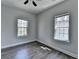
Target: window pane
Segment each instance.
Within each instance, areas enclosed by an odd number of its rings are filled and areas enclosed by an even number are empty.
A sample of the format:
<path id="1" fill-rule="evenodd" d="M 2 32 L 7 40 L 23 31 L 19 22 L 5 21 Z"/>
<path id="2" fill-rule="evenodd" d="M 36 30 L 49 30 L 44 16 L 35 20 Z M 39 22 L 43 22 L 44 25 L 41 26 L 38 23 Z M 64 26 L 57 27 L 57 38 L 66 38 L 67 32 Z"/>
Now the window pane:
<path id="1" fill-rule="evenodd" d="M 59 36 L 60 38 L 58 39 L 63 40 L 64 38 L 63 34 L 59 34 Z"/>
<path id="2" fill-rule="evenodd" d="M 69 27 L 69 22 L 67 21 L 68 22 L 64 21 L 63 23 L 63 27 Z"/>
<path id="3" fill-rule="evenodd" d="M 18 28 L 18 36 L 21 36 L 22 34 L 22 28 Z"/>
<path id="4" fill-rule="evenodd" d="M 64 29 L 63 28 L 59 28 L 59 33 L 63 34 L 64 33 Z"/>
<path id="5" fill-rule="evenodd" d="M 25 20 L 18 19 L 18 27 L 28 27 L 28 22 L 29 21 Z"/>
<path id="6" fill-rule="evenodd" d="M 60 33 L 59 29 L 57 29 L 59 28 L 55 29 L 55 33 Z"/>
<path id="7" fill-rule="evenodd" d="M 18 36 L 27 36 L 27 28 L 18 28 Z"/>
<path id="8" fill-rule="evenodd" d="M 64 28 L 64 34 L 68 34 L 69 29 L 68 28 Z"/>
<path id="9" fill-rule="evenodd" d="M 65 42 L 67 40 L 69 40 L 68 34 L 64 34 L 64 38 Z"/>
<path id="10" fill-rule="evenodd" d="M 57 41 L 59 38 L 59 33 L 55 33 L 54 39 L 55 38 Z"/>

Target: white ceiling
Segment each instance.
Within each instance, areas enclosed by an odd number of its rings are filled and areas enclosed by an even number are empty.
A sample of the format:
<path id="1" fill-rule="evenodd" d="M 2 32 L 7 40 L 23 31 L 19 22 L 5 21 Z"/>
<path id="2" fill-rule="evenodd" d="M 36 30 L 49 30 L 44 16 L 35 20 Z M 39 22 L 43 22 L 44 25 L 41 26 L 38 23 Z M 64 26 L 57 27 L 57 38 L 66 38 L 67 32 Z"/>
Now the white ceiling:
<path id="1" fill-rule="evenodd" d="M 32 3 L 32 0 L 30 0 L 28 4 L 24 5 L 24 2 L 27 0 L 1 0 L 2 4 L 6 4 L 12 6 L 20 8 L 33 13 L 38 13 L 53 6 L 65 0 L 34 0 L 37 4 L 36 8 Z"/>

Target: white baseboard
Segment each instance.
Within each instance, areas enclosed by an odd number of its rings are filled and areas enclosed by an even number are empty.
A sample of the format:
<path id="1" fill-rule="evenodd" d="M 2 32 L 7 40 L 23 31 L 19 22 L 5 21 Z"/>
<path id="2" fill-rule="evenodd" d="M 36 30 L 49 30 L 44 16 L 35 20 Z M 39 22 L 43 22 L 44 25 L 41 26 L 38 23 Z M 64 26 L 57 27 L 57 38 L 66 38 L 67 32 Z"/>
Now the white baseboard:
<path id="1" fill-rule="evenodd" d="M 44 44 L 52 48 L 52 47 L 57 50 L 66 54 L 71 56 L 75 58 L 78 58 L 78 55 L 74 53 L 72 53 L 69 51 L 59 48 L 55 46 L 51 46 L 42 41 L 37 41 Z"/>
<path id="2" fill-rule="evenodd" d="M 1 49 L 3 49 L 16 46 L 21 45 L 27 43 L 29 43 L 34 41 L 36 40 L 30 40 L 28 41 L 22 42 L 11 44 L 12 45 L 1 46 Z"/>

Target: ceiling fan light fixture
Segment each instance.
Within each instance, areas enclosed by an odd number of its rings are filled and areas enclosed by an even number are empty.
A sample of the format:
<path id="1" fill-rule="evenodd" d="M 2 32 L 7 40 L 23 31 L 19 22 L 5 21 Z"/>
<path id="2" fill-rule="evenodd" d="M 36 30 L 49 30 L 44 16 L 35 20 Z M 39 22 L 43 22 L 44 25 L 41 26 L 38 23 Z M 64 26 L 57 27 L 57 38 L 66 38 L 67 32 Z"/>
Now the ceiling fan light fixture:
<path id="1" fill-rule="evenodd" d="M 26 4 L 30 1 L 27 0 L 23 3 Z"/>
<path id="2" fill-rule="evenodd" d="M 32 2 L 35 7 L 37 6 L 37 5 L 33 0 Z"/>
<path id="3" fill-rule="evenodd" d="M 33 0 L 30 0 L 31 1 L 32 1 L 32 3 L 36 8 L 37 5 L 35 1 Z M 29 0 L 28 0 L 27 0 L 24 2 L 25 6 L 28 2 L 29 4 Z"/>

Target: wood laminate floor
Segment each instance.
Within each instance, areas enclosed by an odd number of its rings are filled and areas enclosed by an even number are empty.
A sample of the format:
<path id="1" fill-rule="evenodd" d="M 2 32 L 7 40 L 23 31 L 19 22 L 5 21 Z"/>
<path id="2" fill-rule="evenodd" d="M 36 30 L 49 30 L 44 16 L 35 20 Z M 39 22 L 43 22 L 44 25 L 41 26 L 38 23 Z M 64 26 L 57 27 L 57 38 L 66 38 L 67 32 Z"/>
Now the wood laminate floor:
<path id="1" fill-rule="evenodd" d="M 47 50 L 49 49 L 44 49 L 43 47 L 39 47 L 41 46 L 37 43 L 29 43 L 31 44 L 26 44 L 19 46 L 11 48 L 5 49 L 1 51 L 1 59 L 76 59 L 74 58 L 73 58 L 64 54 L 53 49 L 51 50 L 52 49 Z"/>

